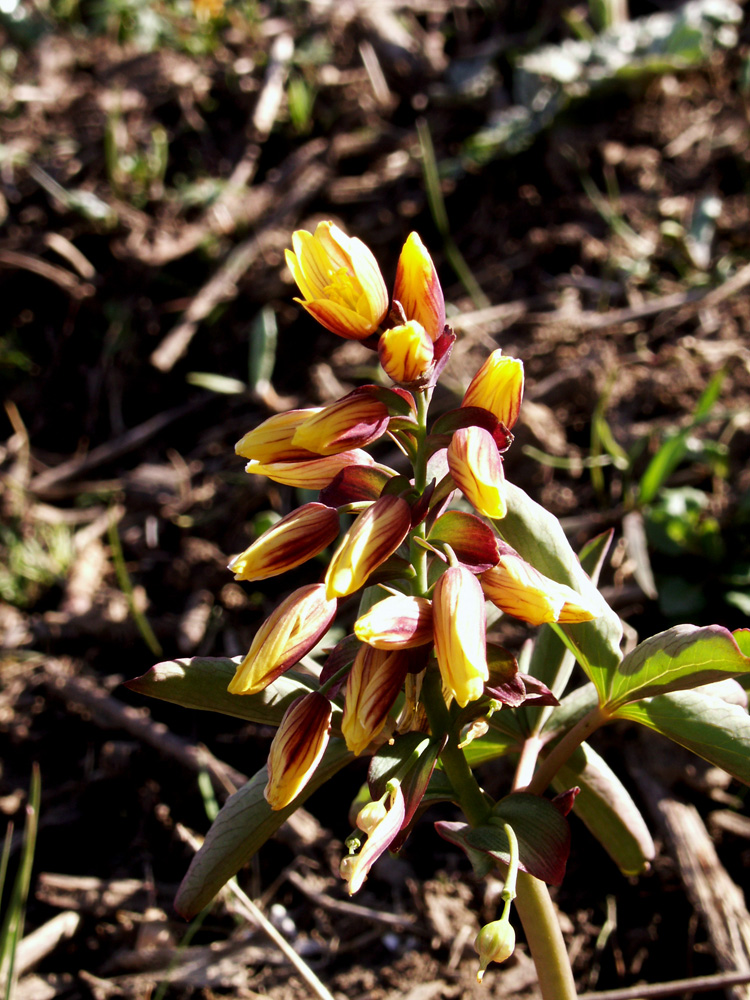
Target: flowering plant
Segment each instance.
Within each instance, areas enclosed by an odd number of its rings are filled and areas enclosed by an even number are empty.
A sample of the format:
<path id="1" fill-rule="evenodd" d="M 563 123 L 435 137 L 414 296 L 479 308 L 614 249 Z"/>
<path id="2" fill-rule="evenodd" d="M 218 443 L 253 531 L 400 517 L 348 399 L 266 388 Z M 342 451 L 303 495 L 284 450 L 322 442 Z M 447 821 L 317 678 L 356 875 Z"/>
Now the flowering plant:
<path id="1" fill-rule="evenodd" d="M 464 821 L 435 823 L 438 834 L 464 851 L 480 876 L 499 868 L 505 879 L 503 914 L 477 937 L 481 976 L 489 962 L 506 959 L 515 945 L 507 915 L 514 900 L 537 968 L 544 1000 L 574 998 L 573 978 L 546 886 L 562 882 L 569 848 L 568 812 L 575 811 L 627 875 L 646 869 L 655 849 L 645 823 L 620 781 L 586 741 L 597 728 L 622 718 L 640 723 L 682 744 L 745 782 L 750 781 L 750 724 L 736 677 L 750 672 L 750 630 L 681 625 L 650 637 L 623 656 L 621 623 L 595 586 L 612 534 L 596 537 L 576 556 L 556 519 L 505 478 L 503 461 L 523 399 L 523 362 L 494 351 L 472 379 L 458 408 L 429 420 L 431 395 L 455 343 L 434 264 L 418 236 L 411 233 L 401 251 L 392 300 L 373 255 L 365 245 L 326 221 L 313 233 L 295 232 L 286 258 L 306 310 L 331 332 L 374 348 L 389 384 L 364 385 L 328 406 L 278 413 L 248 432 L 237 445 L 248 473 L 320 493 L 318 498 L 289 513 L 229 563 L 238 580 L 257 581 L 284 573 L 320 554 L 338 540 L 322 580 L 293 590 L 259 628 L 247 654 L 239 660 L 197 658 L 164 662 L 128 685 L 154 697 L 277 726 L 266 767 L 233 795 L 219 813 L 179 890 L 176 906 L 186 917 L 198 912 L 310 794 L 356 757 L 370 757 L 367 788 L 357 801 L 355 825 L 339 870 L 351 894 L 360 888 L 379 855 L 402 846 L 418 816 L 441 799 L 459 805 Z M 519 660 L 497 643 L 492 628 L 501 613 L 540 629 Z M 515 781 L 498 802 L 477 781 L 475 768 L 505 755 L 516 761 Z M 401 449 L 403 467 L 383 466 L 366 449 L 386 436 Z M 347 624 L 347 636 L 317 657 L 313 655 L 336 620 Z"/>

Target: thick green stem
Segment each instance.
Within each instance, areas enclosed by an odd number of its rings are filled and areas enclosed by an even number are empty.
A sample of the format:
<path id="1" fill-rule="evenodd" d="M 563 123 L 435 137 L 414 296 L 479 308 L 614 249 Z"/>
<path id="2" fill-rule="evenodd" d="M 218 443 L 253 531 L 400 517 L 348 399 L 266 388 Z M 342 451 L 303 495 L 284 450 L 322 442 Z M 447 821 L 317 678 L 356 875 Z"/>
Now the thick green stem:
<path id="1" fill-rule="evenodd" d="M 415 433 L 417 443 L 416 456 L 413 469 L 415 489 L 422 493 L 426 487 L 427 473 L 427 450 L 426 446 L 427 428 L 427 416 L 431 394 L 430 390 L 416 393 L 417 419 L 417 429 Z M 416 574 L 413 586 L 413 593 L 417 596 L 425 596 L 428 588 L 427 563 L 427 551 L 414 541 L 414 537 L 425 538 L 425 526 L 423 522 L 415 528 L 410 548 L 410 554 L 411 562 Z"/>
<path id="2" fill-rule="evenodd" d="M 566 947 L 555 911 L 546 884 L 524 872 L 519 872 L 515 902 L 537 972 L 541 993 L 543 1000 L 576 1000 L 576 989 Z"/>
<path id="3" fill-rule="evenodd" d="M 440 758 L 444 770 L 450 781 L 462 810 L 468 821 L 472 826 L 480 825 L 487 820 L 491 807 L 485 798 L 463 753 L 459 748 L 456 730 L 443 697 L 439 672 L 430 664 L 426 672 L 421 694 L 421 699 L 426 711 L 433 735 L 447 733 L 447 742 L 441 753 Z"/>

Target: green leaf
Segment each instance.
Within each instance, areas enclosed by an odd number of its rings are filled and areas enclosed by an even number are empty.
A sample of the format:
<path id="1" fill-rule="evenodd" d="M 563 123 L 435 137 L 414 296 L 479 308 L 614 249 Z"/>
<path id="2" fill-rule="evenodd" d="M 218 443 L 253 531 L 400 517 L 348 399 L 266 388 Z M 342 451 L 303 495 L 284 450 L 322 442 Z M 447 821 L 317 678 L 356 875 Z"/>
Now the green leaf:
<path id="1" fill-rule="evenodd" d="M 739 628 L 741 629 L 734 630 L 732 634 L 736 642 L 742 653 L 746 656 L 750 656 L 750 628 Z"/>
<path id="2" fill-rule="evenodd" d="M 492 727 L 492 719 L 488 733 L 481 737 L 473 740 L 462 750 L 471 768 L 475 768 L 482 764 L 493 760 L 512 752 L 519 753 L 524 738 L 519 730 L 518 736 L 512 736 L 507 733 Z M 505 715 L 509 712 L 501 712 Z"/>
<path id="3" fill-rule="evenodd" d="M 610 678 L 603 707 L 609 711 L 646 697 L 692 688 L 750 671 L 750 659 L 742 653 L 734 637 L 727 629 L 717 625 L 702 628 L 690 625 L 679 625 L 653 636 L 641 643 L 625 657 L 620 665 Z"/>
<path id="4" fill-rule="evenodd" d="M 623 705 L 615 713 L 616 717 L 638 722 L 678 743 L 746 784 L 750 784 L 750 719 L 746 709 L 707 692 L 698 690 L 683 690 L 650 698 L 634 704 Z"/>
<path id="5" fill-rule="evenodd" d="M 497 862 L 508 863 L 510 858 L 509 844 L 503 828 L 504 823 L 510 824 L 516 834 L 519 846 L 519 867 L 535 877 L 554 885 L 559 885 L 563 878 L 570 845 L 570 833 L 567 821 L 551 802 L 538 796 L 518 791 L 500 800 L 493 809 L 491 821 L 473 828 L 461 823 L 439 822 L 434 825 L 441 836 L 466 850 L 483 852 Z"/>
<path id="6" fill-rule="evenodd" d="M 556 581 L 567 585 L 600 606 L 600 615 L 592 621 L 562 626 L 575 648 L 581 665 L 600 693 L 606 690 L 608 678 L 616 669 L 621 660 L 620 647 L 622 627 L 619 617 L 606 603 L 582 567 L 568 541 L 557 518 L 536 503 L 522 490 L 510 483 L 506 483 L 507 511 L 504 519 L 493 521 L 500 536 L 517 550 L 519 554 L 541 572 Z"/>
<path id="7" fill-rule="evenodd" d="M 312 677 L 289 670 L 261 692 L 251 695 L 234 695 L 227 692 L 227 685 L 234 675 L 241 658 L 222 658 L 194 657 L 161 662 L 141 676 L 126 682 L 124 686 L 133 691 L 188 708 L 213 711 L 257 723 L 278 726 L 287 708 L 298 697 L 317 689 L 318 685 Z"/>
<path id="8" fill-rule="evenodd" d="M 284 809 L 273 811 L 264 798 L 263 791 L 267 782 L 267 775 L 265 767 L 254 775 L 248 782 L 228 799 L 210 828 L 202 846 L 193 859 L 179 889 L 175 902 L 175 908 L 185 919 L 190 919 L 206 906 L 229 879 L 235 875 L 298 807 L 303 804 L 312 793 L 354 758 L 342 740 L 335 739 L 330 742 L 314 775 L 296 799 Z"/>
<path id="9" fill-rule="evenodd" d="M 580 792 L 574 802 L 573 811 L 600 842 L 615 863 L 625 875 L 637 875 L 646 870 L 655 853 L 654 844 L 643 817 L 626 789 L 606 762 L 585 742 L 574 753 L 553 779 L 553 787 L 559 792 L 578 785 Z"/>

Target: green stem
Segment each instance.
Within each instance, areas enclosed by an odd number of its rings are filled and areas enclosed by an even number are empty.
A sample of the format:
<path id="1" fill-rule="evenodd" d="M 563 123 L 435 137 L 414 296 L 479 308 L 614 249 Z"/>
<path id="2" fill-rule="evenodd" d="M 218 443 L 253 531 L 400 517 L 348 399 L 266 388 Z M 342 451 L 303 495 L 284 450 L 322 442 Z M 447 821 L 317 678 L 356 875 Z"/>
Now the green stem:
<path id="1" fill-rule="evenodd" d="M 427 480 L 427 449 L 426 445 L 427 429 L 427 417 L 431 394 L 430 389 L 415 393 L 417 410 L 416 455 L 413 468 L 415 489 L 421 493 L 425 490 Z M 416 574 L 413 586 L 413 592 L 415 596 L 425 596 L 428 588 L 427 561 L 427 551 L 415 542 L 414 538 L 425 538 L 425 525 L 423 521 L 414 530 L 410 548 L 410 559 Z"/>
<path id="2" fill-rule="evenodd" d="M 541 795 L 550 783 L 558 771 L 567 761 L 572 754 L 595 730 L 609 721 L 609 717 L 598 705 L 587 713 L 573 728 L 569 730 L 551 750 L 529 783 L 525 790 L 533 794 Z"/>
<path id="3" fill-rule="evenodd" d="M 480 788 L 463 752 L 459 749 L 456 730 L 443 697 L 439 671 L 431 663 L 427 669 L 422 689 L 421 696 L 433 734 L 447 733 L 447 742 L 440 755 L 440 760 L 468 822 L 474 827 L 486 822 L 491 808 Z"/>
<path id="4" fill-rule="evenodd" d="M 560 927 L 546 884 L 525 872 L 519 871 L 515 906 L 521 920 L 529 947 L 537 972 L 540 990 L 543 1000 L 576 1000 L 576 990 L 569 959 Z"/>

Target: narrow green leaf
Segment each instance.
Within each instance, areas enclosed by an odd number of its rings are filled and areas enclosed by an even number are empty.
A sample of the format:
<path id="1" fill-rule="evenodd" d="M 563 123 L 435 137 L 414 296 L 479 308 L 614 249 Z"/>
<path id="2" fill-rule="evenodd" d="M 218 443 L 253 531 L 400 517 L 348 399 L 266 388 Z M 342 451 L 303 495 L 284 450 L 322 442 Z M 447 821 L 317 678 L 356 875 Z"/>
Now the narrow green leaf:
<path id="1" fill-rule="evenodd" d="M 312 793 L 354 758 L 342 740 L 334 739 L 330 743 L 313 777 L 293 802 L 283 810 L 272 811 L 264 797 L 263 791 L 267 782 L 266 768 L 256 773 L 248 782 L 228 799 L 210 828 L 202 846 L 193 859 L 179 889 L 175 902 L 175 908 L 185 919 L 190 919 L 206 906 L 229 879 L 239 871 L 297 808 L 303 804 Z"/>
<path id="2" fill-rule="evenodd" d="M 654 844 L 643 817 L 628 792 L 615 774 L 593 748 L 584 742 L 574 753 L 553 779 L 553 787 L 559 792 L 578 785 L 580 792 L 574 802 L 573 811 L 599 841 L 624 875 L 637 875 L 646 870 L 655 853 Z"/>
<path id="3" fill-rule="evenodd" d="M 541 572 L 555 580 L 571 587 L 583 596 L 599 604 L 600 614 L 594 621 L 562 626 L 576 649 L 580 663 L 601 694 L 606 690 L 608 678 L 616 669 L 621 660 L 620 647 L 622 627 L 619 617 L 606 603 L 582 567 L 568 541 L 557 518 L 536 503 L 522 490 L 510 483 L 505 483 L 508 508 L 505 518 L 494 521 L 500 536 Z"/>
<path id="4" fill-rule="evenodd" d="M 683 690 L 646 699 L 637 703 L 624 705 L 617 709 L 615 716 L 637 722 L 660 733 L 735 777 L 746 784 L 750 784 L 750 719 L 746 709 L 707 692 L 699 690 Z"/>
<path id="5" fill-rule="evenodd" d="M 679 625 L 653 636 L 641 643 L 626 656 L 610 678 L 604 707 L 610 711 L 623 705 L 647 697 L 700 686 L 704 684 L 750 672 L 750 658 L 742 653 L 733 635 L 725 628 L 715 625 L 702 628 L 690 625 Z"/>
<path id="6" fill-rule="evenodd" d="M 257 723 L 278 726 L 287 708 L 298 697 L 317 689 L 318 685 L 311 676 L 289 670 L 262 691 L 253 695 L 234 695 L 227 692 L 227 685 L 234 675 L 241 658 L 222 658 L 194 657 L 161 662 L 139 677 L 126 682 L 124 686 L 133 691 L 188 708 L 212 711 Z"/>
<path id="7" fill-rule="evenodd" d="M 484 763 L 494 760 L 511 752 L 519 753 L 524 736 L 519 732 L 516 737 L 492 727 L 490 722 L 491 729 L 483 736 L 473 740 L 462 750 L 471 768 L 475 768 Z M 500 714 L 510 714 L 504 712 Z"/>

